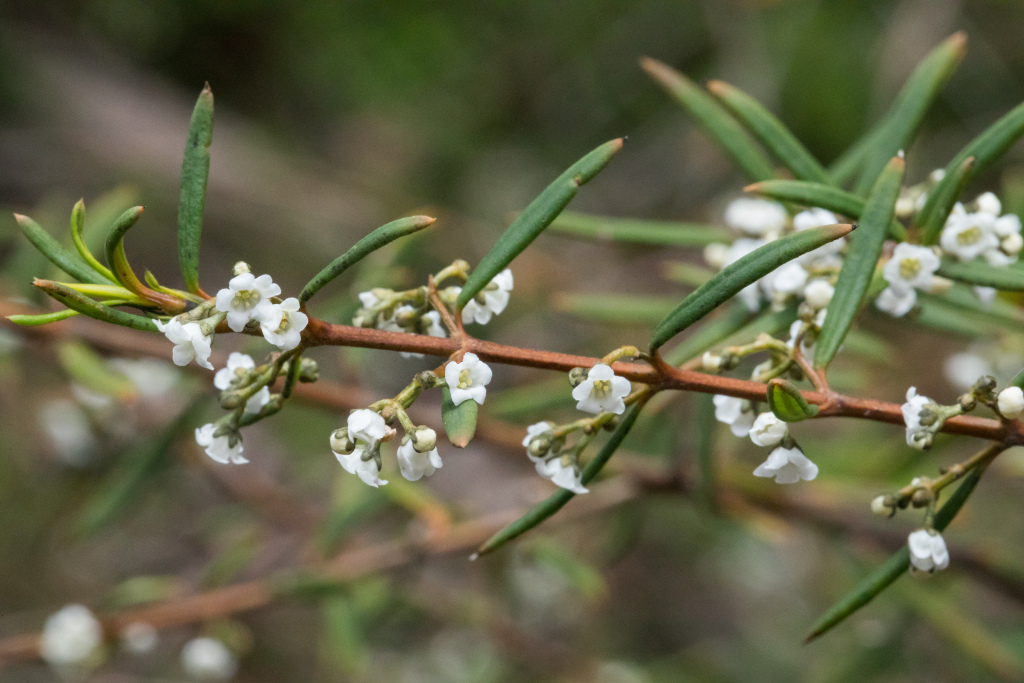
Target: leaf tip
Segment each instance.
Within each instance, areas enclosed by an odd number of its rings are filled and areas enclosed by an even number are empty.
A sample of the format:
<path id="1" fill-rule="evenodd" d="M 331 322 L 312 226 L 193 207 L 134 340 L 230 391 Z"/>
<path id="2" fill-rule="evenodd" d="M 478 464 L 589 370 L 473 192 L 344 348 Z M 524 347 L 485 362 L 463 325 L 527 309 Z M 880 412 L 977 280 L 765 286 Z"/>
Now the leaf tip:
<path id="1" fill-rule="evenodd" d="M 212 89 L 208 81 L 204 81 L 204 86 L 201 92 L 201 95 L 212 95 Z"/>
<path id="2" fill-rule="evenodd" d="M 729 91 L 731 86 L 723 81 L 714 79 L 707 82 L 706 87 L 711 92 L 716 95 L 722 95 Z"/>
<path id="3" fill-rule="evenodd" d="M 948 44 L 960 53 L 965 53 L 967 48 L 968 38 L 966 31 L 960 30 L 950 36 L 947 40 Z"/>
<path id="4" fill-rule="evenodd" d="M 25 225 L 25 223 L 31 220 L 28 216 L 21 214 L 17 213 L 13 213 L 14 218 L 19 225 Z"/>
<path id="5" fill-rule="evenodd" d="M 746 186 L 742 188 L 744 192 L 759 193 L 763 188 L 763 182 L 756 182 Z"/>

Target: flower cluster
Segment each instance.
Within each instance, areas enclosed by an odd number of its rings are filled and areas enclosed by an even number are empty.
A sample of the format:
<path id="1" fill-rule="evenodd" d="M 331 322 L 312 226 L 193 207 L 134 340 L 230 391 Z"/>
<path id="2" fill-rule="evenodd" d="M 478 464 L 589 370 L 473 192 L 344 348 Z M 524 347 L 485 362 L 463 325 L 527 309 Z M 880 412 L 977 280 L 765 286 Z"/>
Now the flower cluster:
<path id="1" fill-rule="evenodd" d="M 755 407 L 750 401 L 717 394 L 713 398 L 716 420 L 729 425 L 734 435 L 741 437 L 748 436 L 755 445 L 773 449 L 766 460 L 754 470 L 753 474 L 758 477 L 773 478 L 778 484 L 789 484 L 816 479 L 819 467 L 810 461 L 789 434 L 788 425 L 771 412 L 763 412 L 755 417 Z"/>

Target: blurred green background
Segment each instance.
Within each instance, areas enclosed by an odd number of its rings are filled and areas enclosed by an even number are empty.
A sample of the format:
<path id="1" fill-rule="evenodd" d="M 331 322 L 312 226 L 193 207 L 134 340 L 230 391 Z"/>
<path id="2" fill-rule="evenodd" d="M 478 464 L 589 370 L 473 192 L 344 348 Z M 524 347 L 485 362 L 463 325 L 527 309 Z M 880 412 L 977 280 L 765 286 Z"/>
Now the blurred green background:
<path id="1" fill-rule="evenodd" d="M 54 3 L 8 0 L 0 5 L 0 204 L 63 234 L 72 203 L 84 196 L 94 225 L 131 203 L 146 204 L 146 214 L 127 241 L 130 257 L 172 286 L 178 284 L 174 231 L 181 153 L 191 105 L 206 80 L 213 86 L 217 109 L 201 271 L 207 292 L 222 287 L 235 260 L 246 260 L 294 294 L 322 265 L 372 228 L 402 215 L 425 212 L 440 218 L 435 230 L 377 257 L 321 295 L 313 313 L 341 322 L 355 309 L 355 293 L 371 286 L 414 286 L 455 257 L 477 262 L 517 210 L 572 161 L 607 139 L 629 135 L 625 151 L 578 196 L 572 208 L 600 214 L 720 223 L 721 209 L 742 187 L 742 178 L 636 65 L 647 54 L 697 79 L 724 79 L 760 98 L 822 161 L 832 161 L 885 110 L 907 74 L 930 48 L 958 29 L 969 35 L 969 52 L 908 154 L 908 180 L 918 182 L 1024 95 L 1024 3 L 1008 1 L 807 2 L 803 1 L 324 2 L 105 0 Z M 237 680 L 540 681 L 915 681 L 1020 680 L 1024 672 L 1024 527 L 1015 516 L 1024 466 L 1008 452 L 950 533 L 952 568 L 928 584 L 898 585 L 819 643 L 800 645 L 809 623 L 917 524 L 913 512 L 887 524 L 870 518 L 870 498 L 966 454 L 971 444 L 943 442 L 929 455 L 909 451 L 899 428 L 831 422 L 800 427 L 801 443 L 823 470 L 815 484 L 780 491 L 748 477 L 761 453 L 724 433 L 715 452 L 730 492 L 717 515 L 694 497 L 666 492 L 536 532 L 515 546 L 470 566 L 462 552 L 340 586 L 325 599 L 290 600 L 204 628 L 231 631 L 245 653 Z M 40 416 L 55 402 L 70 400 L 69 376 L 48 342 L 4 334 L 0 384 L 0 636 L 32 631 L 64 603 L 123 607 L 126 580 L 170 576 L 144 597 L 188 594 L 422 530 L 410 497 L 439 501 L 458 520 L 516 508 L 548 493 L 520 449 L 480 440 L 464 452 L 442 451 L 445 469 L 407 495 L 368 489 L 338 468 L 326 441 L 345 416 L 297 404 L 246 434 L 252 472 L 241 485 L 214 472 L 185 434 L 169 462 L 146 471 L 127 502 L 110 503 L 126 471 L 186 402 L 86 410 L 96 443 L 80 460 L 62 459 Z M 516 287 L 509 310 L 480 333 L 507 343 L 599 356 L 620 343 L 644 343 L 651 325 L 610 326 L 553 309 L 563 292 L 683 295 L 660 275 L 665 259 L 700 261 L 700 254 L 573 242 L 546 235 L 514 264 Z M 971 344 L 968 338 L 937 339 L 876 318 L 864 326 L 886 342 L 840 363 L 849 391 L 897 402 L 911 383 L 938 399 L 956 396 L 941 370 L 944 357 Z M 383 351 L 315 351 L 325 377 L 374 399 L 394 394 L 425 362 L 395 361 Z M 680 397 L 627 442 L 628 456 L 690 472 L 699 437 L 688 397 Z M 144 657 L 112 656 L 95 680 L 180 680 L 180 644 L 205 626 L 166 630 L 156 651 Z M 498 390 L 552 379 L 541 372 L 499 367 L 489 416 L 521 425 L 573 413 L 568 399 L 543 412 L 533 404 L 552 384 L 500 401 Z M 28 283 L 46 272 L 9 218 L 0 218 L 0 294 L 41 303 Z M 1011 186 L 1024 168 L 1019 147 L 974 190 Z M 42 663 L 0 669 L 0 681 L 53 680 Z M 1019 353 L 1019 336 L 995 340 Z"/>

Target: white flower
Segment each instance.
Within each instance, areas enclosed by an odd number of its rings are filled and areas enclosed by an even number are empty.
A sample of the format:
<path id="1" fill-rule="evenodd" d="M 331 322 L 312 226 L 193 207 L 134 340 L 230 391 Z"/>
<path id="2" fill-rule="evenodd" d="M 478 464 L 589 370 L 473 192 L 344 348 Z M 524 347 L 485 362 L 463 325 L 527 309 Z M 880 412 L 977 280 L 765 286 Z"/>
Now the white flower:
<path id="1" fill-rule="evenodd" d="M 735 436 L 742 438 L 747 436 L 755 420 L 755 415 L 749 401 L 724 395 L 714 395 L 713 400 L 715 408 L 715 416 L 718 421 L 729 425 L 732 432 Z"/>
<path id="2" fill-rule="evenodd" d="M 40 410 L 38 417 L 39 424 L 51 444 L 56 455 L 64 464 L 78 468 L 89 466 L 99 445 L 90 425 L 89 419 L 83 409 L 70 400 L 58 399 L 46 403 Z"/>
<path id="3" fill-rule="evenodd" d="M 573 464 L 564 465 L 561 457 L 556 456 L 547 460 L 539 459 L 534 462 L 537 473 L 550 480 L 560 487 L 578 494 L 589 493 L 588 489 L 583 486 L 580 473 Z"/>
<path id="4" fill-rule="evenodd" d="M 195 437 L 197 444 L 203 447 L 207 455 L 217 462 L 224 464 L 245 464 L 250 462 L 242 456 L 243 446 L 240 437 L 233 447 L 228 436 L 213 436 L 217 428 L 213 423 L 208 423 L 199 428 L 195 429 Z"/>
<path id="5" fill-rule="evenodd" d="M 761 236 L 781 231 L 785 226 L 788 220 L 788 214 L 782 205 L 772 201 L 761 199 L 742 197 L 732 201 L 726 209 L 724 218 L 727 225 L 737 230 L 753 235 Z"/>
<path id="6" fill-rule="evenodd" d="M 994 300 L 997 293 L 996 289 L 991 287 L 975 286 L 973 288 L 974 292 L 982 306 L 988 308 Z"/>
<path id="7" fill-rule="evenodd" d="M 841 222 L 832 212 L 819 208 L 812 208 L 794 215 L 793 224 L 795 231 L 801 231 L 823 226 L 837 224 Z M 797 259 L 803 264 L 817 264 L 836 259 L 839 252 L 845 247 L 846 241 L 845 237 L 841 237 L 802 255 Z"/>
<path id="8" fill-rule="evenodd" d="M 388 481 L 380 479 L 380 471 L 374 457 L 363 458 L 368 453 L 364 447 L 358 447 L 350 454 L 335 452 L 336 458 L 343 468 L 350 473 L 358 475 L 363 482 L 375 488 L 388 483 Z"/>
<path id="9" fill-rule="evenodd" d="M 527 433 L 522 442 L 523 447 L 529 448 L 530 444 L 535 438 L 544 434 L 552 432 L 552 423 L 545 421 L 533 424 L 527 427 Z M 536 458 L 528 452 L 528 457 L 535 462 L 543 458 Z"/>
<path id="10" fill-rule="evenodd" d="M 940 243 L 943 250 L 957 257 L 962 261 L 970 261 L 987 251 L 999 249 L 999 240 L 994 231 L 995 218 L 992 214 L 982 212 L 969 214 L 963 211 L 962 207 L 958 203 L 959 211 L 955 210 L 947 220 L 940 237 Z"/>
<path id="11" fill-rule="evenodd" d="M 209 637 L 200 637 L 189 641 L 183 648 L 181 654 L 182 667 L 189 676 L 202 680 L 219 681 L 227 680 L 233 677 L 238 670 L 238 661 L 234 654 L 220 641 Z"/>
<path id="12" fill-rule="evenodd" d="M 623 398 L 631 392 L 631 385 L 628 379 L 616 375 L 610 366 L 600 363 L 593 366 L 588 373 L 587 378 L 572 390 L 572 397 L 577 400 L 577 409 L 594 414 L 606 411 L 619 414 L 624 413 L 625 407 Z"/>
<path id="13" fill-rule="evenodd" d="M 714 268 L 721 269 L 725 264 L 730 248 L 728 244 L 718 243 L 711 243 L 706 246 L 703 251 L 703 256 L 706 263 Z"/>
<path id="14" fill-rule="evenodd" d="M 468 324 L 474 322 L 481 324 L 487 324 L 493 316 L 502 313 L 508 303 L 510 296 L 509 292 L 513 289 L 513 276 L 511 270 L 507 268 L 495 276 L 487 286 L 472 300 L 468 302 L 463 309 L 462 314 L 463 323 Z"/>
<path id="15" fill-rule="evenodd" d="M 373 308 L 383 302 L 383 300 L 375 294 L 373 290 L 370 291 L 362 292 L 357 295 L 363 307 L 368 309 Z"/>
<path id="16" fill-rule="evenodd" d="M 335 451 L 336 458 L 345 470 L 359 476 L 366 484 L 375 487 L 389 483 L 379 478 L 380 471 L 374 458 L 370 455 L 380 441 L 384 439 L 393 432 L 378 413 L 367 409 L 360 409 L 350 413 L 347 423 L 348 436 L 356 445 L 352 453 L 347 454 Z"/>
<path id="17" fill-rule="evenodd" d="M 1018 231 L 1007 235 L 1001 239 L 1001 250 L 1010 257 L 1017 256 L 1024 248 L 1024 239 Z M 1020 230 L 1020 220 L 1015 216 L 1011 216 L 1017 220 L 1017 229 Z M 998 219 L 997 225 L 1003 219 Z"/>
<path id="18" fill-rule="evenodd" d="M 291 297 L 278 304 L 272 304 L 261 311 L 258 319 L 265 339 L 272 344 L 285 351 L 293 349 L 301 342 L 301 333 L 306 327 L 308 323 L 308 315 L 299 311 L 300 306 L 297 298 Z"/>
<path id="19" fill-rule="evenodd" d="M 808 281 L 808 272 L 798 261 L 791 261 L 775 269 L 761 280 L 762 285 L 769 297 L 774 299 L 778 295 L 786 296 L 801 291 Z"/>
<path id="20" fill-rule="evenodd" d="M 913 308 L 916 303 L 917 297 L 914 289 L 901 290 L 890 286 L 881 292 L 875 301 L 875 304 L 878 309 L 895 317 L 901 317 L 905 315 Z"/>
<path id="21" fill-rule="evenodd" d="M 464 354 L 462 362 L 449 362 L 445 368 L 445 379 L 450 392 L 452 402 L 457 406 L 463 402 L 471 399 L 482 405 L 486 396 L 486 386 L 492 379 L 492 370 L 472 352 Z"/>
<path id="22" fill-rule="evenodd" d="M 422 316 L 421 323 L 422 329 L 427 335 L 435 337 L 444 338 L 448 336 L 447 330 L 442 323 L 440 314 L 435 309 L 426 313 Z"/>
<path id="23" fill-rule="evenodd" d="M 1020 236 L 1022 227 L 1020 218 L 1015 214 L 1007 214 L 996 219 L 993 224 L 993 230 L 998 237 L 1005 238 L 1015 236 Z"/>
<path id="24" fill-rule="evenodd" d="M 172 359 L 176 366 L 186 366 L 193 360 L 201 367 L 211 370 L 215 369 L 208 360 L 212 350 L 212 337 L 205 335 L 197 322 L 187 322 L 183 324 L 176 318 L 162 324 L 158 319 L 154 321 L 159 331 L 175 345 L 172 351 Z"/>
<path id="25" fill-rule="evenodd" d="M 997 217 L 1001 214 L 1001 203 L 997 196 L 991 192 L 986 192 L 976 198 L 976 203 L 978 211 L 983 213 L 987 213 Z"/>
<path id="26" fill-rule="evenodd" d="M 803 295 L 807 303 L 812 307 L 816 309 L 823 309 L 827 307 L 834 295 L 835 290 L 833 285 L 824 279 L 819 278 L 811 281 L 804 289 Z"/>
<path id="27" fill-rule="evenodd" d="M 101 625 L 87 607 L 77 604 L 72 604 L 64 607 L 46 620 L 39 646 L 42 658 L 50 665 L 56 667 L 68 667 L 84 663 L 103 642 L 103 630 Z"/>
<path id="28" fill-rule="evenodd" d="M 137 621 L 129 624 L 123 628 L 120 634 L 122 645 L 125 649 L 134 654 L 144 654 L 153 650 L 158 641 L 158 632 L 152 625 L 147 622 Z"/>
<path id="29" fill-rule="evenodd" d="M 1013 420 L 1017 419 L 1024 411 L 1024 392 L 1020 387 L 1012 386 L 1003 390 L 998 394 L 997 401 L 998 412 L 1005 418 Z"/>
<path id="30" fill-rule="evenodd" d="M 750 430 L 749 435 L 751 439 L 756 445 L 766 447 L 773 447 L 778 445 L 788 433 L 788 429 L 787 424 L 770 412 L 763 412 L 755 420 Z"/>
<path id="31" fill-rule="evenodd" d="M 916 387 L 911 386 L 908 390 L 906 396 L 906 402 L 901 407 L 902 412 L 906 426 L 906 439 L 908 445 L 922 451 L 927 444 L 914 436 L 923 428 L 920 421 L 920 415 L 921 409 L 933 402 L 928 397 L 917 394 Z"/>
<path id="32" fill-rule="evenodd" d="M 415 450 L 411 439 L 401 445 L 397 451 L 397 457 L 402 474 L 408 481 L 416 481 L 425 476 L 430 476 L 438 469 L 442 467 L 442 462 L 436 447 L 426 453 L 421 453 Z"/>
<path id="33" fill-rule="evenodd" d="M 228 325 L 234 332 L 241 332 L 252 318 L 258 320 L 262 310 L 271 305 L 270 298 L 281 294 L 281 288 L 273 282 L 271 276 L 266 274 L 256 277 L 249 273 L 243 273 L 231 278 L 227 288 L 219 290 L 216 296 L 216 310 L 226 312 Z"/>
<path id="34" fill-rule="evenodd" d="M 818 473 L 818 467 L 804 455 L 798 447 L 790 448 L 777 447 L 772 451 L 767 460 L 754 470 L 753 475 L 760 477 L 774 477 L 776 483 L 783 484 L 791 484 L 802 480 L 809 481 L 815 479 Z"/>
<path id="35" fill-rule="evenodd" d="M 940 260 L 930 248 L 906 243 L 901 243 L 896 246 L 891 259 L 883 266 L 883 275 L 887 282 L 895 289 L 904 291 L 913 288 L 927 289 L 931 287 L 932 276 L 939 266 Z"/>
<path id="36" fill-rule="evenodd" d="M 230 389 L 232 381 L 245 375 L 247 370 L 254 370 L 255 362 L 249 355 L 238 352 L 232 352 L 229 356 L 226 367 L 217 371 L 214 378 L 214 384 L 216 388 L 222 391 Z M 248 399 L 244 413 L 258 413 L 270 400 L 269 388 L 264 385 L 258 392 Z"/>
<path id="37" fill-rule="evenodd" d="M 943 369 L 946 380 L 958 390 L 964 391 L 970 388 L 981 376 L 994 374 L 992 362 L 975 353 L 967 352 L 961 352 L 950 356 L 944 362 Z"/>
<path id="38" fill-rule="evenodd" d="M 913 568 L 928 573 L 944 569 L 949 565 L 949 554 L 943 536 L 934 530 L 918 529 L 910 534 L 908 538 L 908 546 L 910 553 L 910 560 Z"/>

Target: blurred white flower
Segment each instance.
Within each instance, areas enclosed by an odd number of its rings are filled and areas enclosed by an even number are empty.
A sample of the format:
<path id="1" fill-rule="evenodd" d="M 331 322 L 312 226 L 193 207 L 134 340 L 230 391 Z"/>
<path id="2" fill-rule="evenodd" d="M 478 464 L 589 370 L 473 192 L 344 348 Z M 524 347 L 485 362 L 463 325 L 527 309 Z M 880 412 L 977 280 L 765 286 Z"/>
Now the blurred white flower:
<path id="1" fill-rule="evenodd" d="M 787 424 L 776 416 L 771 412 L 763 412 L 755 420 L 750 430 L 749 435 L 751 439 L 756 445 L 766 447 L 775 447 L 785 438 L 788 433 L 788 429 Z"/>
<path id="2" fill-rule="evenodd" d="M 913 289 L 901 290 L 890 286 L 885 288 L 875 300 L 875 304 L 878 309 L 895 317 L 901 317 L 907 314 L 914 306 L 917 300 L 916 291 Z"/>
<path id="3" fill-rule="evenodd" d="M 949 553 L 943 537 L 936 531 L 928 529 L 918 529 L 910 534 L 908 538 L 908 545 L 912 567 L 920 571 L 932 573 L 937 570 L 945 569 L 949 563 Z"/>
<path id="4" fill-rule="evenodd" d="M 160 332 L 175 345 L 172 351 L 172 359 L 175 365 L 182 366 L 188 365 L 193 359 L 198 366 L 211 370 L 215 369 L 208 360 L 212 350 L 212 337 L 204 334 L 199 324 L 195 322 L 187 322 L 183 324 L 175 318 L 165 323 L 155 319 L 154 322 Z"/>
<path id="5" fill-rule="evenodd" d="M 129 624 L 121 631 L 120 636 L 122 645 L 125 649 L 133 654 L 144 654 L 153 650 L 158 641 L 158 632 L 152 625 L 147 622 L 136 621 Z"/>
<path id="6" fill-rule="evenodd" d="M 981 376 L 994 374 L 991 362 L 976 353 L 966 352 L 960 352 L 947 357 L 943 365 L 944 375 L 948 382 L 959 390 L 964 391 L 970 388 Z"/>
<path id="7" fill-rule="evenodd" d="M 797 261 L 807 265 L 824 265 L 828 263 L 839 266 L 838 255 L 846 245 L 846 238 L 842 237 L 831 241 L 815 249 L 800 256 Z M 819 208 L 812 208 L 796 214 L 793 219 L 793 224 L 795 231 L 801 231 L 818 227 L 840 223 L 839 219 L 832 212 Z"/>
<path id="8" fill-rule="evenodd" d="M 492 370 L 473 353 L 465 353 L 461 362 L 449 362 L 445 368 L 445 377 L 452 401 L 457 406 L 467 400 L 473 400 L 477 403 L 483 405 L 486 395 L 486 385 L 492 380 Z"/>
<path id="9" fill-rule="evenodd" d="M 109 361 L 110 366 L 126 375 L 136 386 L 143 399 L 149 400 L 162 398 L 176 388 L 181 378 L 180 372 L 166 362 L 154 359 L 137 359 L 115 358 Z"/>
<path id="10" fill-rule="evenodd" d="M 998 412 L 1005 418 L 1014 420 L 1021 416 L 1024 411 L 1024 390 L 1016 386 L 1012 386 L 1004 389 L 998 394 L 997 401 Z"/>
<path id="11" fill-rule="evenodd" d="M 779 296 L 783 297 L 802 291 L 808 280 L 808 271 L 797 261 L 791 261 L 784 264 L 770 273 L 761 280 L 761 284 L 769 298 L 774 299 Z"/>
<path id="12" fill-rule="evenodd" d="M 301 333 L 308 324 L 308 316 L 299 310 L 300 306 L 298 299 L 291 297 L 286 299 L 280 304 L 272 304 L 260 310 L 258 317 L 263 335 L 268 342 L 285 351 L 293 349 L 301 342 Z"/>
<path id="13" fill-rule="evenodd" d="M 992 214 L 983 212 L 968 214 L 958 202 L 947 220 L 940 237 L 940 244 L 943 250 L 963 261 L 970 261 L 988 251 L 998 249 L 1000 241 L 994 231 L 996 219 Z"/>
<path id="14" fill-rule="evenodd" d="M 228 436 L 215 436 L 216 424 L 208 423 L 199 428 L 195 429 L 195 437 L 197 444 L 204 448 L 207 455 L 214 460 L 223 464 L 245 464 L 249 462 L 242 454 L 244 449 L 240 437 L 233 447 Z"/>
<path id="15" fill-rule="evenodd" d="M 442 467 L 442 461 L 436 448 L 424 453 L 417 452 L 411 439 L 401 445 L 397 450 L 397 457 L 402 475 L 409 481 L 416 481 L 425 476 L 429 476 Z"/>
<path id="16" fill-rule="evenodd" d="M 726 224 L 730 227 L 748 234 L 762 236 L 781 231 L 785 226 L 789 217 L 784 207 L 776 202 L 757 198 L 741 197 L 732 201 L 726 209 L 724 217 Z"/>
<path id="17" fill-rule="evenodd" d="M 242 332 L 250 319 L 258 319 L 263 310 L 271 304 L 270 298 L 281 294 L 281 288 L 273 282 L 271 276 L 266 274 L 256 277 L 247 272 L 233 277 L 229 282 L 227 288 L 219 290 L 216 296 L 216 310 L 226 313 L 228 326 L 235 332 Z"/>
<path id="18" fill-rule="evenodd" d="M 799 447 L 789 448 L 777 447 L 772 451 L 767 460 L 756 468 L 753 473 L 757 477 L 773 478 L 777 484 L 791 484 L 802 480 L 809 481 L 815 479 L 819 471 L 817 466 L 807 458 Z"/>
<path id="19" fill-rule="evenodd" d="M 71 667 L 85 663 L 103 642 L 103 631 L 102 626 L 86 606 L 71 603 L 47 618 L 39 644 L 41 657 L 54 668 Z"/>
<path id="20" fill-rule="evenodd" d="M 72 467 L 83 467 L 89 464 L 97 448 L 97 440 L 93 433 L 88 417 L 80 407 L 70 400 L 60 399 L 43 404 L 38 416 L 39 423 L 57 456 L 63 463 Z"/>
<path id="21" fill-rule="evenodd" d="M 234 654 L 220 641 L 209 637 L 200 637 L 189 641 L 183 648 L 181 654 L 182 667 L 189 676 L 202 680 L 215 681 L 223 681 L 232 678 L 238 670 L 238 661 Z"/>
<path id="22" fill-rule="evenodd" d="M 899 291 L 904 291 L 914 288 L 929 290 L 931 286 L 932 277 L 941 262 L 938 257 L 931 248 L 905 243 L 901 243 L 896 246 L 891 259 L 883 266 L 883 275 L 891 287 Z"/>
<path id="23" fill-rule="evenodd" d="M 715 416 L 718 421 L 729 425 L 732 432 L 735 436 L 742 438 L 748 435 L 756 417 L 750 402 L 746 400 L 723 395 L 715 395 L 712 400 L 715 407 Z"/>
<path id="24" fill-rule="evenodd" d="M 804 289 L 803 295 L 806 302 L 812 307 L 816 309 L 823 309 L 827 307 L 831 301 L 835 291 L 834 286 L 825 279 L 817 278 L 809 282 Z"/>
<path id="25" fill-rule="evenodd" d="M 509 301 L 510 293 L 514 285 L 512 271 L 507 268 L 495 276 L 487 286 L 472 300 L 468 302 L 463 309 L 462 314 L 463 323 L 468 324 L 474 322 L 481 324 L 487 324 L 491 319 L 493 315 L 497 315 L 503 312 Z"/>
<path id="26" fill-rule="evenodd" d="M 906 427 L 906 440 L 908 445 L 919 450 L 924 450 L 927 442 L 915 437 L 921 429 L 920 414 L 922 408 L 934 402 L 927 397 L 917 394 L 916 387 L 911 386 L 906 393 L 906 402 L 901 407 Z"/>
<path id="27" fill-rule="evenodd" d="M 979 212 L 987 213 L 997 217 L 1001 214 L 1001 203 L 997 196 L 991 192 L 986 192 L 976 198 L 976 204 Z"/>
<path id="28" fill-rule="evenodd" d="M 600 363 L 593 366 L 588 373 L 587 378 L 573 389 L 572 397 L 577 400 L 577 408 L 583 411 L 596 414 L 606 411 L 618 414 L 623 413 L 625 409 L 624 398 L 631 392 L 631 384 L 628 379 L 616 375 L 610 366 Z"/>
<path id="29" fill-rule="evenodd" d="M 581 472 L 572 464 L 565 464 L 561 457 L 555 456 L 546 460 L 542 458 L 534 460 L 537 473 L 550 480 L 560 487 L 578 494 L 589 493 L 588 489 L 584 487 L 581 481 Z"/>
<path id="30" fill-rule="evenodd" d="M 442 323 L 440 313 L 435 310 L 431 310 L 423 315 L 421 321 L 421 326 L 423 330 L 427 335 L 440 338 L 446 338 L 448 335 L 446 328 Z"/>

